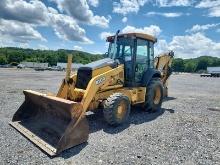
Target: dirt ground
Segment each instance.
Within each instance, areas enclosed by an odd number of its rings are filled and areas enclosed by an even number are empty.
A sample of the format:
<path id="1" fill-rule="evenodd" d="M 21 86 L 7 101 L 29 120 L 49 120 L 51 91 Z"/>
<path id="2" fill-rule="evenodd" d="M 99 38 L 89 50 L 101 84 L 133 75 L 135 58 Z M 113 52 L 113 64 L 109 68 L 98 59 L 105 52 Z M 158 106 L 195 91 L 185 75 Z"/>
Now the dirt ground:
<path id="1" fill-rule="evenodd" d="M 178 74 L 172 75 L 169 81 L 169 97 L 164 101 L 161 112 L 151 113 L 143 112 L 142 110 L 133 108 L 128 122 L 123 125 L 116 128 L 107 125 L 102 116 L 102 113 L 86 115 L 90 126 L 90 136 L 88 142 L 68 150 L 54 158 L 50 158 L 43 152 L 11 127 L 8 124 L 15 112 L 24 100 L 23 89 L 30 89 L 46 93 L 48 91 L 56 93 L 61 81 L 65 74 L 64 72 L 45 71 L 41 72 L 26 69 L 22 70 L 12 69 L 0 69 L 0 164 L 86 164 L 166 164 L 183 164 L 220 165 L 220 78 L 203 78 L 196 74 Z"/>

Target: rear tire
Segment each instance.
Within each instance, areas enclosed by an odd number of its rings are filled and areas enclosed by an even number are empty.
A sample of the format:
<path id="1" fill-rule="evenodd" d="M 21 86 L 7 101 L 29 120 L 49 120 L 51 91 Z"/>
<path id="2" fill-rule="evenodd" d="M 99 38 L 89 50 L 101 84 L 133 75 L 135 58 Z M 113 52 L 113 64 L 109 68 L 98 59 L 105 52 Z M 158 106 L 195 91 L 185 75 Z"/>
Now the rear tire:
<path id="1" fill-rule="evenodd" d="M 150 82 L 148 86 L 147 85 L 147 90 L 145 98 L 145 103 L 144 108 L 146 111 L 155 112 L 162 108 L 161 107 L 163 99 L 163 86 L 161 80 L 158 78 L 153 78 Z"/>
<path id="2" fill-rule="evenodd" d="M 121 124 L 125 122 L 128 118 L 130 113 L 131 105 L 130 107 L 130 102 L 129 98 L 121 93 L 115 93 L 113 94 L 107 98 L 107 99 L 104 103 L 104 109 L 103 111 L 104 117 L 108 124 L 116 126 Z"/>

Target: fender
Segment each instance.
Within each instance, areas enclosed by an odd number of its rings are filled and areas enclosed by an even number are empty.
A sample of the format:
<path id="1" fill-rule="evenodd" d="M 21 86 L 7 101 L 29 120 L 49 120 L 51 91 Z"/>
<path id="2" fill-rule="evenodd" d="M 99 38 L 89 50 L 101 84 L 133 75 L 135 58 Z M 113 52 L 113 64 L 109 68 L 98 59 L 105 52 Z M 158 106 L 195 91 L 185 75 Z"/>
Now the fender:
<path id="1" fill-rule="evenodd" d="M 161 78 L 161 74 L 160 71 L 159 71 L 155 69 L 150 68 L 146 70 L 143 76 L 142 80 L 142 84 L 143 86 L 147 86 L 152 78 Z"/>

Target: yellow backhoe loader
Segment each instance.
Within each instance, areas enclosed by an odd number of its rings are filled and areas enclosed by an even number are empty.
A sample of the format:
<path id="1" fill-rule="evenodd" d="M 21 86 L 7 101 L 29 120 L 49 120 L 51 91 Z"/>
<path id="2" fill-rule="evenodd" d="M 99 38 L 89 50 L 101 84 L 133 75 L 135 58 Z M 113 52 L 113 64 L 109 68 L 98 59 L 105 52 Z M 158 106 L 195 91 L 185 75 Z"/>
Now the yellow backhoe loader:
<path id="1" fill-rule="evenodd" d="M 119 30 L 114 36 L 108 36 L 109 47 L 108 51 L 105 55 L 105 58 L 91 63 L 79 68 L 77 73 L 71 74 L 71 69 L 72 57 L 68 55 L 68 66 L 66 72 L 66 76 L 63 80 L 57 95 L 53 96 L 29 90 L 24 90 L 25 101 L 16 112 L 13 117 L 11 124 L 18 131 L 51 156 L 57 155 L 62 151 L 87 141 L 89 133 L 89 127 L 86 118 L 86 111 L 94 111 L 102 107 L 105 120 L 111 125 L 117 125 L 121 124 L 127 120 L 130 112 L 131 106 L 138 104 L 142 106 L 144 110 L 156 111 L 161 108 L 163 97 L 167 95 L 167 80 L 171 73 L 170 67 L 173 56 L 173 51 L 155 58 L 154 57 L 154 43 L 158 40 L 150 35 L 139 33 L 133 33 L 119 34 Z"/>

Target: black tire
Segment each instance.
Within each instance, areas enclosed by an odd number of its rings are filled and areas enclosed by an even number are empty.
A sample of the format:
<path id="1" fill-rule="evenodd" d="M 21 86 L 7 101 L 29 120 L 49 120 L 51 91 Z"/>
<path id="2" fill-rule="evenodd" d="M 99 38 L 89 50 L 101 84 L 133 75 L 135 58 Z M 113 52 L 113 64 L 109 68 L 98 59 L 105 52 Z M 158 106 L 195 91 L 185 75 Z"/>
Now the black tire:
<path id="1" fill-rule="evenodd" d="M 108 124 L 115 126 L 119 125 L 123 123 L 128 119 L 130 113 L 131 105 L 130 107 L 130 102 L 129 98 L 121 93 L 115 93 L 113 94 L 107 98 L 104 103 L 104 107 L 103 111 L 104 117 Z M 120 112 L 122 108 L 123 109 L 121 113 L 120 114 L 119 109 L 120 107 Z M 122 103 L 123 105 L 123 106 L 121 105 Z"/>
<path id="2" fill-rule="evenodd" d="M 145 110 L 151 112 L 155 112 L 162 108 L 161 107 L 163 99 L 163 86 L 161 80 L 158 78 L 153 78 L 150 82 L 148 86 L 147 87 L 147 92 L 146 92 L 144 108 Z M 157 94 L 158 97 L 156 97 L 156 91 L 158 90 L 159 93 L 160 91 L 160 98 Z M 156 100 L 155 97 L 157 98 Z"/>

